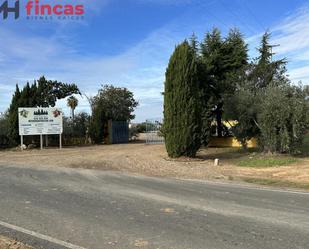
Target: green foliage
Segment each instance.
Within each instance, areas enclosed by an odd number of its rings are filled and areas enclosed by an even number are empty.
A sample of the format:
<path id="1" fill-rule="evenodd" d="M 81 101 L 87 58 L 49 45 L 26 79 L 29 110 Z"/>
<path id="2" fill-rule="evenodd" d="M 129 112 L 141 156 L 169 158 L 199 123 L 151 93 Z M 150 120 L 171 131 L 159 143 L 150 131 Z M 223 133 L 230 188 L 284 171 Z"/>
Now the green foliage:
<path id="1" fill-rule="evenodd" d="M 287 62 L 285 58 L 278 60 L 273 60 L 274 53 L 272 52 L 274 47 L 278 45 L 271 45 L 269 42 L 271 34 L 266 31 L 262 38 L 260 47 L 258 49 L 259 55 L 251 65 L 249 68 L 249 73 L 248 78 L 251 83 L 253 90 L 266 87 L 271 84 L 279 85 L 285 84 L 287 81 L 287 77 L 285 77 L 286 69 L 286 64 Z"/>
<path id="2" fill-rule="evenodd" d="M 133 93 L 126 88 L 115 87 L 112 85 L 104 85 L 98 92 L 98 94 L 90 100 L 93 109 L 98 107 L 102 108 L 105 114 L 106 118 L 115 121 L 129 121 L 135 118 L 135 115 L 133 115 L 134 109 L 138 106 L 138 102 L 135 101 Z"/>
<path id="3" fill-rule="evenodd" d="M 238 124 L 233 129 L 233 133 L 245 148 L 246 142 L 253 137 L 258 138 L 259 146 L 266 151 L 271 152 L 290 153 L 294 153 L 298 152 L 301 146 L 306 129 L 308 129 L 308 103 L 306 103 L 306 90 L 296 86 L 291 86 L 290 82 L 286 75 L 286 63 L 285 59 L 277 60 L 273 60 L 273 55 L 272 50 L 274 46 L 269 44 L 270 34 L 266 32 L 262 38 L 261 45 L 258 50 L 260 54 L 249 66 L 246 72 L 248 76 L 242 80 L 242 83 L 238 85 L 234 95 L 229 97 L 226 101 L 225 114 L 227 119 L 237 120 Z"/>
<path id="4" fill-rule="evenodd" d="M 13 145 L 19 144 L 18 143 L 19 138 L 18 123 L 18 107 L 22 105 L 20 105 L 21 93 L 19 89 L 18 85 L 16 85 L 16 89 L 11 102 L 10 106 L 8 110 L 8 121 L 9 125 L 8 136 L 10 140 L 10 144 Z"/>
<path id="5" fill-rule="evenodd" d="M 104 85 L 98 92 L 96 96 L 90 99 L 92 110 L 92 116 L 90 126 L 89 134 L 93 142 L 98 144 L 102 143 L 107 134 L 106 127 L 108 120 L 119 121 L 129 121 L 135 117 L 133 114 L 134 109 L 137 107 L 138 103 L 134 98 L 133 93 L 128 90 L 129 89 L 123 88 L 115 87 L 111 85 Z"/>
<path id="6" fill-rule="evenodd" d="M 37 86 L 37 90 L 35 95 L 36 103 L 34 106 L 47 107 L 51 106 L 52 107 L 56 106 L 55 105 L 57 100 L 65 98 L 74 94 L 81 94 L 76 84 L 69 84 L 56 81 L 46 80 L 44 76 L 43 76 L 33 84 Z"/>
<path id="7" fill-rule="evenodd" d="M 225 118 L 231 120 L 235 120 L 239 123 L 232 127 L 232 133 L 242 145 L 245 148 L 247 148 L 247 143 L 251 138 L 255 137 L 259 137 L 260 132 L 256 122 L 259 109 L 259 104 L 261 100 L 248 89 L 239 89 L 234 95 L 226 99 L 225 112 Z"/>
<path id="8" fill-rule="evenodd" d="M 105 137 L 105 127 L 107 123 L 108 119 L 107 119 L 104 107 L 99 104 L 97 104 L 93 109 L 89 130 L 89 134 L 91 139 L 93 143 L 99 144 L 103 143 L 103 141 Z"/>
<path id="9" fill-rule="evenodd" d="M 302 154 L 302 155 L 307 156 L 309 156 L 309 133 L 307 133 L 304 138 L 303 143 L 300 149 Z"/>
<path id="10" fill-rule="evenodd" d="M 10 142 L 9 139 L 8 135 L 9 131 L 8 116 L 6 112 L 5 114 L 1 115 L 0 116 L 0 148 L 4 148 L 8 147 Z"/>
<path id="11" fill-rule="evenodd" d="M 305 95 L 301 87 L 286 85 L 288 86 L 280 87 L 270 86 L 266 88 L 266 90 L 261 93 L 262 104 L 258 116 L 258 122 L 261 133 L 260 140 L 264 150 L 271 152 L 279 152 L 296 153 L 300 151 L 306 131 L 309 127 L 309 119 L 308 121 L 309 112 L 308 107 L 305 101 Z"/>
<path id="12" fill-rule="evenodd" d="M 67 106 L 71 108 L 71 111 L 72 119 L 74 119 L 74 112 L 76 108 L 78 105 L 78 99 L 76 97 L 72 96 L 70 96 L 67 100 Z"/>
<path id="13" fill-rule="evenodd" d="M 136 129 L 137 127 L 137 133 L 145 133 L 146 131 L 146 122 L 142 122 L 144 123 L 137 124 Z"/>
<path id="14" fill-rule="evenodd" d="M 208 94 L 213 93 L 207 105 L 207 110 L 214 109 L 212 114 L 217 123 L 217 133 L 220 138 L 222 136 L 223 130 L 222 118 L 224 113 L 224 107 L 227 99 L 228 99 L 233 95 L 240 80 L 245 77 L 245 69 L 247 65 L 248 56 L 247 53 L 248 50 L 241 33 L 236 29 L 231 29 L 227 37 L 223 39 L 219 30 L 215 28 L 212 32 L 208 32 L 201 46 L 202 61 L 204 65 L 203 71 L 203 87 Z"/>
<path id="15" fill-rule="evenodd" d="M 201 131 L 200 104 L 199 106 L 200 96 L 200 87 L 198 67 L 198 63 L 195 51 L 186 41 L 176 47 L 174 52 L 170 59 L 168 67 L 166 71 L 166 76 L 164 98 L 164 127 L 165 143 L 168 154 L 171 158 L 185 156 L 194 157 L 201 144 L 201 140 L 200 135 Z"/>
<path id="16" fill-rule="evenodd" d="M 86 144 L 87 142 L 89 126 L 90 126 L 90 115 L 84 112 L 76 114 L 74 119 L 70 118 L 64 117 L 63 122 L 63 139 L 67 142 L 64 144 L 74 144 L 74 142 L 79 141 L 78 143 L 81 144 Z"/>
<path id="17" fill-rule="evenodd" d="M 299 161 L 295 158 L 291 157 L 264 157 L 262 158 L 242 159 L 238 161 L 237 166 L 244 167 L 258 168 L 273 167 L 280 166 L 284 166 L 296 163 Z"/>

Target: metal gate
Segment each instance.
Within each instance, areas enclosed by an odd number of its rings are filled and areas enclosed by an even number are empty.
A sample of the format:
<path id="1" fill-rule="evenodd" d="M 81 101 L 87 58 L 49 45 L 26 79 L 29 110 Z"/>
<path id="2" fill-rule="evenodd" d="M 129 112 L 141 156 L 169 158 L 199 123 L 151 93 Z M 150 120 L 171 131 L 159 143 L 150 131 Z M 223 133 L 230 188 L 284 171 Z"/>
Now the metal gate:
<path id="1" fill-rule="evenodd" d="M 162 123 L 163 125 L 162 119 L 150 119 L 146 120 L 146 144 L 163 144 L 164 142 L 164 138 L 162 132 Z"/>

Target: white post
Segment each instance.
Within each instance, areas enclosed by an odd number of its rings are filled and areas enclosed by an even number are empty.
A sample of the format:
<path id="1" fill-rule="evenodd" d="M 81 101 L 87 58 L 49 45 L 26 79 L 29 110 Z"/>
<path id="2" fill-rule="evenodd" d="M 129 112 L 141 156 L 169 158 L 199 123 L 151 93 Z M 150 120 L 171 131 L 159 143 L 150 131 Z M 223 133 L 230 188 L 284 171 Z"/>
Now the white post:
<path id="1" fill-rule="evenodd" d="M 59 149 L 62 149 L 62 134 L 59 134 Z"/>
<path id="2" fill-rule="evenodd" d="M 21 150 L 23 150 L 23 135 L 21 135 Z"/>
<path id="3" fill-rule="evenodd" d="M 40 148 L 42 151 L 43 147 L 43 135 L 41 133 L 40 138 Z"/>

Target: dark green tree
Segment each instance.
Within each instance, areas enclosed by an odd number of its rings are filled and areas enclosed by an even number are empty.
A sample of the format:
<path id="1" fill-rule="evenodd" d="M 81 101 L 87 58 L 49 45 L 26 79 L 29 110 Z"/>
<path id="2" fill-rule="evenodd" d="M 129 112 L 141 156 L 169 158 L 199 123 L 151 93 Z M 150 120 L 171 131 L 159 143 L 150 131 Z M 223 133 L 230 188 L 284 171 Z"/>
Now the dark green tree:
<path id="1" fill-rule="evenodd" d="M 270 35 L 266 32 L 262 38 L 261 45 L 259 49 L 259 57 L 251 64 L 246 72 L 249 76 L 244 78 L 244 82 L 237 87 L 235 94 L 228 99 L 225 111 L 229 118 L 239 121 L 237 125 L 233 127 L 233 133 L 245 148 L 248 140 L 254 137 L 258 139 L 260 148 L 268 152 L 280 152 L 295 153 L 301 145 L 306 129 L 308 129 L 308 105 L 306 102 L 306 90 L 299 86 L 292 86 L 286 74 L 286 63 L 285 59 L 277 60 L 273 60 L 272 45 L 269 45 L 269 41 Z"/>
<path id="2" fill-rule="evenodd" d="M 105 132 L 105 127 L 107 123 L 108 119 L 107 119 L 104 107 L 99 103 L 97 105 L 93 107 L 89 130 L 89 135 L 93 143 L 98 144 L 104 143 L 103 142 L 106 135 Z"/>
<path id="3" fill-rule="evenodd" d="M 91 106 L 92 110 L 92 115 L 89 133 L 91 138 L 94 143 L 102 143 L 107 133 L 105 133 L 105 129 L 108 120 L 119 121 L 124 121 L 128 122 L 136 117 L 133 113 L 138 104 L 134 97 L 133 93 L 126 88 L 116 87 L 112 85 L 104 85 L 100 90 L 99 88 L 98 94 L 90 99 Z"/>
<path id="4" fill-rule="evenodd" d="M 242 144 L 243 148 L 247 148 L 247 143 L 250 139 L 259 137 L 260 133 L 260 130 L 258 126 L 257 119 L 257 115 L 259 111 L 260 103 L 261 100 L 258 95 L 254 94 L 251 90 L 242 88 L 237 90 L 234 95 L 226 99 L 225 106 L 225 115 L 228 120 L 236 120 L 237 124 L 232 127 L 232 132 L 239 142 Z"/>
<path id="5" fill-rule="evenodd" d="M 98 94 L 91 99 L 91 104 L 94 109 L 96 107 L 103 108 L 106 118 L 115 121 L 129 121 L 135 118 L 135 115 L 133 114 L 134 110 L 138 105 L 138 102 L 134 98 L 133 93 L 126 88 L 116 87 L 112 85 L 104 85 L 100 90 L 99 88 Z"/>
<path id="6" fill-rule="evenodd" d="M 223 39 L 219 30 L 215 28 L 210 32 L 207 33 L 203 42 L 201 45 L 201 49 L 202 59 L 204 64 L 206 77 L 204 81 L 207 92 L 212 91 L 212 101 L 208 103 L 212 106 L 214 119 L 216 120 L 217 126 L 217 135 L 221 138 L 223 129 L 222 120 L 224 112 L 224 104 L 226 99 L 233 95 L 237 87 L 245 76 L 245 71 L 247 64 L 248 55 L 247 54 L 248 49 L 241 33 L 236 29 L 231 29 L 227 37 Z"/>
<path id="7" fill-rule="evenodd" d="M 19 140 L 18 115 L 18 109 L 20 102 L 21 97 L 21 93 L 17 84 L 16 83 L 16 87 L 14 95 L 13 95 L 11 103 L 7 114 L 8 115 L 9 131 L 8 129 L 9 134 L 10 144 L 13 145 L 17 144 L 18 140 Z"/>
<path id="8" fill-rule="evenodd" d="M 37 91 L 36 96 L 37 106 L 44 107 L 50 107 L 48 106 L 54 107 L 55 105 L 57 100 L 65 98 L 74 94 L 81 94 L 76 84 L 69 84 L 56 81 L 48 80 L 43 76 L 40 79 L 35 82 L 37 86 Z"/>
<path id="9" fill-rule="evenodd" d="M 166 72 L 164 99 L 164 129 L 165 143 L 168 154 L 172 158 L 184 156 L 194 157 L 201 145 L 201 119 L 200 114 L 201 106 L 199 105 L 200 97 L 200 84 L 199 79 L 198 64 L 195 51 L 186 40 L 184 42 L 176 47 L 174 52 L 170 59 Z"/>
<path id="10" fill-rule="evenodd" d="M 267 32 L 263 36 L 261 40 L 261 44 L 258 49 L 259 55 L 251 64 L 249 71 L 248 78 L 252 85 L 253 90 L 266 87 L 271 84 L 279 85 L 286 84 L 287 77 L 285 76 L 286 70 L 286 64 L 287 62 L 285 58 L 278 60 L 273 59 L 275 53 L 273 53 L 273 48 L 279 45 L 271 45 L 270 40 L 271 34 Z"/>
<path id="11" fill-rule="evenodd" d="M 309 112 L 308 106 L 305 99 L 305 93 L 301 87 L 288 85 L 282 86 L 271 86 L 266 87 L 264 91 L 259 91 L 262 96 L 262 100 L 259 113 L 258 114 L 258 122 L 261 134 L 260 139 L 261 145 L 266 152 L 293 153 L 297 153 L 302 145 L 304 136 L 309 126 L 308 120 Z"/>

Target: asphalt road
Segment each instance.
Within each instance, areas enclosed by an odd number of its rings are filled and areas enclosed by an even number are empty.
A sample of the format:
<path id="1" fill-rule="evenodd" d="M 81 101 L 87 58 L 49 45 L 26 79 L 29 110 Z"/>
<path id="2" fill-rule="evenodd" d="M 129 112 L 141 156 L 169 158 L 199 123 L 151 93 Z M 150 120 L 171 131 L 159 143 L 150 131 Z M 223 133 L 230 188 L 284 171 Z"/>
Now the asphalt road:
<path id="1" fill-rule="evenodd" d="M 64 248 L 87 248 L 91 249 L 106 248 L 129 249 L 129 248 L 192 249 L 206 248 L 213 249 L 226 249 L 230 248 L 245 249 L 309 249 L 309 194 L 293 192 L 262 189 L 232 184 L 164 179 L 135 176 L 118 173 L 76 169 L 42 168 L 42 169 L 0 166 L 0 234 L 12 237 L 39 248 L 53 249 Z"/>

